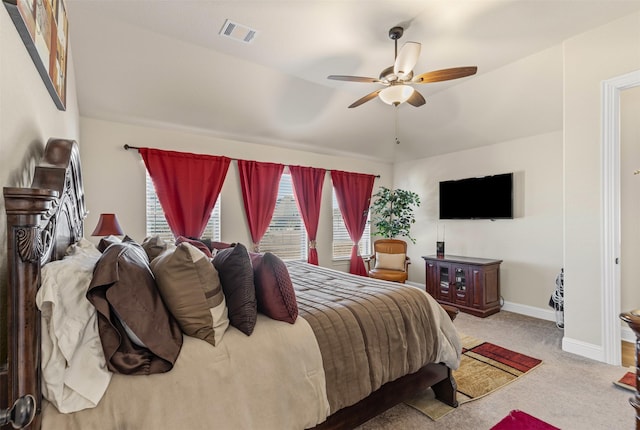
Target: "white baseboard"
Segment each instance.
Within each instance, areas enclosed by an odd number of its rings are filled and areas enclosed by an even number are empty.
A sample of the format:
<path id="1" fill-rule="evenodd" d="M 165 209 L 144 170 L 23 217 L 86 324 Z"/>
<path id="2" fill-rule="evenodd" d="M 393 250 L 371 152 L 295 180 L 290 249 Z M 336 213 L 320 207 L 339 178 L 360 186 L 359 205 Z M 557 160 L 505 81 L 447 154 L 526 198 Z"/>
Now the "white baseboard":
<path id="1" fill-rule="evenodd" d="M 546 309 L 505 301 L 501 309 L 507 311 L 524 315 L 544 320 L 552 321 L 556 322 L 556 315 L 554 310 L 550 308 Z"/>
<path id="2" fill-rule="evenodd" d="M 501 309 L 506 311 L 520 314 L 540 319 L 556 322 L 556 315 L 554 310 L 550 308 L 546 309 L 505 301 L 504 301 Z M 410 281 L 406 281 L 407 284 L 426 290 L 425 284 Z"/>
<path id="3" fill-rule="evenodd" d="M 505 311 L 516 313 L 544 320 L 552 321 L 556 322 L 556 314 L 554 309 L 546 309 L 505 301 L 501 309 Z M 586 343 L 581 341 L 570 339 L 565 337 L 563 340 L 563 350 L 597 360 L 603 361 L 600 357 L 604 357 L 601 346 Z M 621 340 L 628 342 L 635 343 L 636 337 L 632 330 L 627 326 L 621 326 Z M 414 282 L 407 281 L 407 284 L 424 289 L 426 285 Z"/>
<path id="4" fill-rule="evenodd" d="M 572 353 L 578 355 L 598 361 L 605 362 L 605 355 L 602 346 L 588 343 L 578 340 L 569 338 L 565 336 L 562 341 L 562 350 L 566 352 Z"/>

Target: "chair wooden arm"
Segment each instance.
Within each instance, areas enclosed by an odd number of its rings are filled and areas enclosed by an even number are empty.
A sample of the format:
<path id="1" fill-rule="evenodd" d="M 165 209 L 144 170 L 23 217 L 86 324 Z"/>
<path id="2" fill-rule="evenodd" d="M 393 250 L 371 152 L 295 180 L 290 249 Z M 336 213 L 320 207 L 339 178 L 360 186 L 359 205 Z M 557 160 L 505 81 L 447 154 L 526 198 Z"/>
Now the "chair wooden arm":
<path id="1" fill-rule="evenodd" d="M 363 257 L 363 261 L 366 263 L 367 267 L 367 271 L 368 273 L 371 269 L 370 264 L 372 260 L 375 260 L 375 254 L 367 257 Z"/>

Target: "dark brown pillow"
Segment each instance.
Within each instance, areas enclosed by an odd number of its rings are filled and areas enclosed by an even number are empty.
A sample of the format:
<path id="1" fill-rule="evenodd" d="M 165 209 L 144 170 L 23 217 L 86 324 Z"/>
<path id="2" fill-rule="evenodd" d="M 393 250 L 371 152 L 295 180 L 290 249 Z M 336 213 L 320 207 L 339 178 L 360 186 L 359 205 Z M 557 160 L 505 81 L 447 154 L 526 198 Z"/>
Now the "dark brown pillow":
<path id="1" fill-rule="evenodd" d="M 228 309 L 229 323 L 247 335 L 252 333 L 256 323 L 257 315 L 257 308 L 253 276 L 253 270 L 248 252 L 245 246 L 239 243 L 234 247 L 225 249 L 218 252 L 213 259 L 213 263 L 219 274 Z"/>
<path id="2" fill-rule="evenodd" d="M 255 286 L 258 311 L 273 319 L 287 322 L 293 324 L 298 316 L 298 308 L 294 288 L 290 278 L 288 270 L 284 262 L 274 254 L 267 252 L 263 254 L 256 254 L 252 255 L 252 260 L 254 271 L 254 282 Z"/>
<path id="3" fill-rule="evenodd" d="M 116 373 L 131 374 L 149 374 L 166 372 L 172 368 L 182 346 L 182 333 L 178 324 L 165 306 L 157 289 L 153 275 L 148 265 L 148 257 L 140 245 L 129 241 L 113 244 L 107 248 L 95 266 L 92 280 L 87 291 L 87 299 L 96 307 L 98 318 L 98 328 L 108 369 Z"/>
<path id="4" fill-rule="evenodd" d="M 200 241 L 195 239 L 191 239 L 183 236 L 179 236 L 175 242 L 176 246 L 184 242 L 191 244 L 205 254 L 208 258 L 212 258 L 213 257 L 211 251 L 207 245 Z"/>

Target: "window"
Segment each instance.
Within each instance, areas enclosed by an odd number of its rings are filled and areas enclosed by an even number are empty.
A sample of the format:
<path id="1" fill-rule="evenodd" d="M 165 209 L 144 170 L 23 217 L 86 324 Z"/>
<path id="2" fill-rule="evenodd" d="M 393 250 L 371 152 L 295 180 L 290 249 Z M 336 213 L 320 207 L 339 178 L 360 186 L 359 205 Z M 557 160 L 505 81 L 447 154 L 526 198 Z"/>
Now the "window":
<path id="1" fill-rule="evenodd" d="M 295 200 L 291 177 L 290 173 L 286 172 L 281 177 L 275 209 L 269 228 L 260 242 L 259 246 L 260 252 L 271 252 L 284 260 L 307 260 L 307 235 L 302 218 L 298 210 Z"/>
<path id="2" fill-rule="evenodd" d="M 346 229 L 338 204 L 334 188 L 332 201 L 333 209 L 333 259 L 346 259 L 350 258 L 353 243 Z M 370 214 L 370 212 L 367 217 L 367 221 L 363 235 L 359 243 L 359 247 L 360 255 L 366 256 L 371 254 Z"/>
<path id="3" fill-rule="evenodd" d="M 146 174 L 146 226 L 147 236 L 158 235 L 163 239 L 170 242 L 174 242 L 175 238 L 169 227 L 160 203 L 156 194 L 152 180 L 147 171 Z M 220 198 L 218 197 L 209 220 L 202 237 L 210 239 L 214 241 L 220 241 Z"/>

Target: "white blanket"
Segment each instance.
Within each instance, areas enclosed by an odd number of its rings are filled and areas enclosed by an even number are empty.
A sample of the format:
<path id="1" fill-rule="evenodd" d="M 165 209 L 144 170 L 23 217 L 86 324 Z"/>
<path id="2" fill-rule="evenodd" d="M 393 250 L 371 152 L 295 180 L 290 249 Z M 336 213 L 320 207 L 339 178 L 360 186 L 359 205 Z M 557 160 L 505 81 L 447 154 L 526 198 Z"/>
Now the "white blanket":
<path id="1" fill-rule="evenodd" d="M 174 367 L 169 373 L 143 376 L 114 375 L 105 396 L 97 407 L 72 414 L 61 414 L 48 404 L 44 407 L 42 430 L 93 430 L 104 429 L 115 430 L 204 429 L 239 430 L 243 429 L 280 430 L 310 428 L 325 420 L 329 412 L 322 361 L 318 345 L 309 324 L 301 317 L 293 324 L 277 321 L 259 314 L 254 333 L 249 337 L 230 326 L 221 344 L 215 347 L 201 340 L 185 336 L 183 347 Z"/>
<path id="2" fill-rule="evenodd" d="M 95 307 L 86 299 L 86 292 L 92 277 L 94 265 L 102 254 L 89 242 L 83 238 L 78 244 L 70 247 L 64 259 L 48 263 L 43 268 L 41 274 L 42 285 L 36 296 L 36 304 L 42 313 L 42 385 L 43 395 L 62 412 L 72 412 L 95 407 L 102 397 L 110 381 L 111 374 L 107 369 L 98 331 Z"/>

